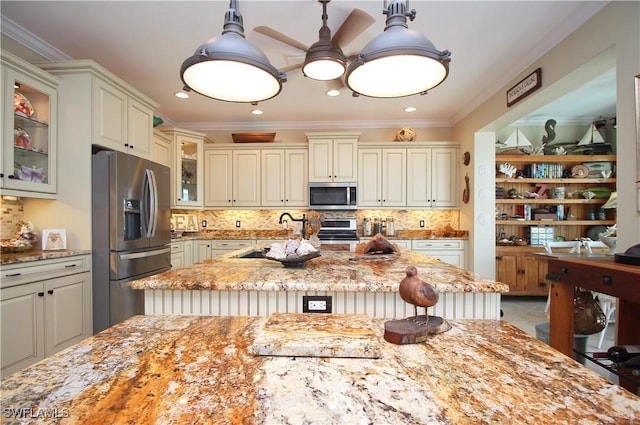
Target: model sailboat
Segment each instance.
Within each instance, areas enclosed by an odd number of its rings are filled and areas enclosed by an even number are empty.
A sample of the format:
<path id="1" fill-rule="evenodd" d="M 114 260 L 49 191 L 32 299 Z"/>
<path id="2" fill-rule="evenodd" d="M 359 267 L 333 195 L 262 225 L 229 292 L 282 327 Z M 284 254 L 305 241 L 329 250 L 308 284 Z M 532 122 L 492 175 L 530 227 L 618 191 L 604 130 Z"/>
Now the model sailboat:
<path id="1" fill-rule="evenodd" d="M 527 138 L 521 131 L 518 127 L 507 139 L 504 143 L 497 144 L 498 153 L 503 154 L 521 154 L 526 153 L 526 150 L 530 150 L 533 146 Z"/>
<path id="2" fill-rule="evenodd" d="M 609 143 L 606 143 L 600 132 L 593 123 L 578 143 L 575 149 L 572 150 L 572 153 L 596 154 L 603 154 L 611 151 L 611 147 Z"/>
<path id="3" fill-rule="evenodd" d="M 593 123 L 579 142 L 577 146 L 581 146 L 595 144 L 604 144 L 605 142 L 602 136 Z"/>

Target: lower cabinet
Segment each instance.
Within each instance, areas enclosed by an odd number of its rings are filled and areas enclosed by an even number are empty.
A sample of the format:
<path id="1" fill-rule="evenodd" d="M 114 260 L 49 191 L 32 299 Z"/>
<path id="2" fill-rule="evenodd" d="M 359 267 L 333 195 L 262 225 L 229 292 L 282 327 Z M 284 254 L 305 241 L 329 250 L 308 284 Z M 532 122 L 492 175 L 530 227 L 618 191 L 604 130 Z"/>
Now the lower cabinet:
<path id="1" fill-rule="evenodd" d="M 496 247 L 496 275 L 495 280 L 509 285 L 509 295 L 540 296 L 548 296 L 549 286 L 545 278 L 547 271 L 547 267 L 546 263 L 538 260 L 535 255 L 535 252 L 544 252 L 544 250 L 532 251 L 529 247 L 526 251 L 517 247 Z"/>
<path id="2" fill-rule="evenodd" d="M 87 271 L 79 273 L 2 288 L 0 295 L 1 339 L 1 376 L 5 377 L 45 358 L 90 336 L 92 332 L 91 293 L 91 272 Z"/>
<path id="3" fill-rule="evenodd" d="M 465 240 L 461 239 L 431 239 L 427 240 L 412 240 L 412 250 L 416 251 L 449 264 L 462 268 L 466 268 L 465 245 Z"/>
<path id="4" fill-rule="evenodd" d="M 172 268 L 179 268 L 187 266 L 193 263 L 192 259 L 193 249 L 193 241 L 189 240 L 190 241 L 173 241 L 171 244 L 171 264 Z"/>
<path id="5" fill-rule="evenodd" d="M 192 240 L 192 263 L 198 263 L 208 259 L 212 258 L 212 240 Z"/>
<path id="6" fill-rule="evenodd" d="M 256 240 L 215 240 L 211 241 L 211 258 L 215 258 L 229 252 L 253 245 L 256 243 Z"/>

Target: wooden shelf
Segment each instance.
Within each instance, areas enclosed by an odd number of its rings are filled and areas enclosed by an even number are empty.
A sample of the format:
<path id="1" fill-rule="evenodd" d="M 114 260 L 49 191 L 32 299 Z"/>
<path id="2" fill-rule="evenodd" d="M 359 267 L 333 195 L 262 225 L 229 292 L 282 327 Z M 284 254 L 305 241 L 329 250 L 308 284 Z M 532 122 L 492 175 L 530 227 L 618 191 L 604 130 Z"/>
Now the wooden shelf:
<path id="1" fill-rule="evenodd" d="M 505 199 L 496 199 L 496 204 L 582 204 L 595 204 L 593 205 L 603 204 L 608 200 L 601 198 L 583 199 L 563 199 L 547 198 L 543 199 L 537 198 L 523 198 L 525 199 L 517 198 L 515 199 L 509 198 Z"/>
<path id="2" fill-rule="evenodd" d="M 533 220 L 529 221 L 513 220 L 496 220 L 494 223 L 504 225 L 529 226 L 543 226 L 547 225 L 552 226 L 584 226 L 607 225 L 614 225 L 616 222 L 616 220 L 571 220 L 559 221 Z"/>
<path id="3" fill-rule="evenodd" d="M 502 163 L 506 162 L 513 163 L 567 163 L 592 162 L 616 162 L 616 155 L 523 155 L 498 155 L 496 157 L 496 163 Z"/>
<path id="4" fill-rule="evenodd" d="M 615 178 L 516 178 L 496 177 L 495 180 L 496 183 L 511 183 L 515 184 L 528 183 L 534 184 L 543 183 L 566 183 L 564 184 L 589 183 L 597 184 L 606 183 L 616 183 L 617 179 Z"/>

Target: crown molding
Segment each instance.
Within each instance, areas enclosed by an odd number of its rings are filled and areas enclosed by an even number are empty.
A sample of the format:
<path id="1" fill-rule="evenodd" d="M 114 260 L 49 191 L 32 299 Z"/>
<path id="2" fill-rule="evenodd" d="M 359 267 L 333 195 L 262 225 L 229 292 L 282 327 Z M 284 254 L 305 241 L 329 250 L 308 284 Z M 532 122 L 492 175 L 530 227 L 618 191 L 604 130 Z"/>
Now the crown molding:
<path id="1" fill-rule="evenodd" d="M 9 19 L 2 14 L 0 24 L 0 32 L 4 35 L 14 40 L 47 60 L 53 61 L 70 60 L 72 58 L 63 52 L 59 50 L 36 35 Z"/>

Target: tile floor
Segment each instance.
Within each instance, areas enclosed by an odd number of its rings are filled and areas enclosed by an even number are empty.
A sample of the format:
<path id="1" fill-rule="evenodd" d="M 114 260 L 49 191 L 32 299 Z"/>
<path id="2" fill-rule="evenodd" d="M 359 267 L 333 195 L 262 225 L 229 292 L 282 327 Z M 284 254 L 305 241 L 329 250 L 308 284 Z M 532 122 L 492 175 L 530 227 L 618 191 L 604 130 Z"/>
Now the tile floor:
<path id="1" fill-rule="evenodd" d="M 501 306 L 504 315 L 502 319 L 521 329 L 536 338 L 536 324 L 550 321 L 547 313 L 544 310 L 546 303 L 546 297 L 531 297 L 503 296 Z M 586 353 L 606 351 L 610 346 L 614 345 L 615 327 L 615 323 L 610 323 L 605 332 L 605 336 L 601 348 L 597 348 L 599 338 L 599 334 L 588 336 Z M 609 380 L 617 383 L 617 378 L 608 371 L 594 364 L 593 362 L 583 359 L 583 364 L 599 373 Z"/>

